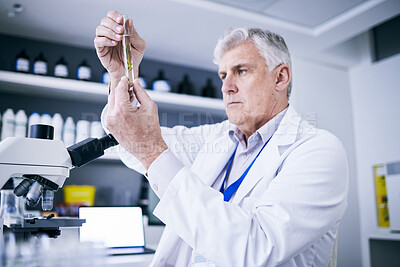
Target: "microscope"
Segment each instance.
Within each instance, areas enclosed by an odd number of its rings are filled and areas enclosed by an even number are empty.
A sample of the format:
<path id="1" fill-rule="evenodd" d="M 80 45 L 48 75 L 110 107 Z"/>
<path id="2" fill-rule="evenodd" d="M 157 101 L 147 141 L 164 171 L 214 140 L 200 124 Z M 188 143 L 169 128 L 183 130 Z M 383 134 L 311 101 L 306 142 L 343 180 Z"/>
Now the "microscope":
<path id="1" fill-rule="evenodd" d="M 11 194 L 2 196 L 2 203 L 7 201 L 7 197 L 12 197 L 11 192 L 17 196 L 26 196 L 26 203 L 30 206 L 36 206 L 41 200 L 42 210 L 49 211 L 53 208 L 54 193 L 64 185 L 65 180 L 69 177 L 69 173 L 71 169 L 82 166 L 103 155 L 106 149 L 118 144 L 114 137 L 110 134 L 99 139 L 95 138 L 89 138 L 67 148 L 61 140 L 53 140 L 54 128 L 48 125 L 42 125 L 39 124 L 30 126 L 30 134 L 29 138 L 19 137 L 11 137 L 7 138 L 0 143 L 0 190 L 7 191 Z M 2 213 L 0 217 L 4 219 L 4 230 L 22 234 L 25 240 L 32 235 L 44 233 L 51 237 L 57 237 L 60 233 L 59 227 L 73 227 L 80 226 L 86 221 L 81 219 L 70 217 L 47 217 L 21 218 L 15 221 L 4 218 L 2 206 Z M 19 184 L 14 184 L 15 180 L 19 180 Z"/>

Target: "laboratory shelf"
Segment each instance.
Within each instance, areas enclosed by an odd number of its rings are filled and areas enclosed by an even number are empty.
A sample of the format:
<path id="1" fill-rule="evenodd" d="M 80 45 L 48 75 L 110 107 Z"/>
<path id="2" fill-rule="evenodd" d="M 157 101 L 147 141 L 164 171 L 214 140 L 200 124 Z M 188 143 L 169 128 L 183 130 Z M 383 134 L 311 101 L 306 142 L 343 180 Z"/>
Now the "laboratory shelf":
<path id="1" fill-rule="evenodd" d="M 59 97 L 58 98 L 80 100 L 101 103 L 106 103 L 107 99 L 108 89 L 107 85 L 101 83 L 82 81 L 53 77 L 5 71 L 0 71 L 0 91 L 9 92 L 27 95 L 33 95 Z M 171 110 L 190 112 L 198 112 L 221 115 L 225 115 L 224 105 L 221 99 L 216 99 L 172 93 L 157 92 L 150 90 L 146 90 L 149 95 L 161 108 L 165 108 Z"/>
<path id="2" fill-rule="evenodd" d="M 378 228 L 376 231 L 376 232 L 369 234 L 368 238 L 370 239 L 381 240 L 385 240 L 400 241 L 400 232 L 391 232 L 390 229 L 386 228 Z"/>

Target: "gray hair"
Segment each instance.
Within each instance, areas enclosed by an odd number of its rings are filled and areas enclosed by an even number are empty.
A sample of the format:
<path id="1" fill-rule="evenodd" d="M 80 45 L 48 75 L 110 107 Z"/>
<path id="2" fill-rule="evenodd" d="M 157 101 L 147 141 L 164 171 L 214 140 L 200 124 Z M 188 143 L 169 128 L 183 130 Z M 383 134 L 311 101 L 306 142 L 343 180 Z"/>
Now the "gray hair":
<path id="1" fill-rule="evenodd" d="M 223 57 L 224 53 L 246 42 L 252 42 L 256 47 L 266 62 L 267 68 L 271 71 L 280 64 L 287 64 L 292 69 L 291 59 L 289 51 L 283 38 L 279 35 L 269 31 L 256 28 L 251 28 L 247 29 L 243 28 L 238 28 L 229 31 L 219 40 L 214 50 L 214 58 L 213 62 L 218 65 Z M 290 96 L 292 85 L 292 81 L 290 81 L 287 90 L 287 96 Z"/>

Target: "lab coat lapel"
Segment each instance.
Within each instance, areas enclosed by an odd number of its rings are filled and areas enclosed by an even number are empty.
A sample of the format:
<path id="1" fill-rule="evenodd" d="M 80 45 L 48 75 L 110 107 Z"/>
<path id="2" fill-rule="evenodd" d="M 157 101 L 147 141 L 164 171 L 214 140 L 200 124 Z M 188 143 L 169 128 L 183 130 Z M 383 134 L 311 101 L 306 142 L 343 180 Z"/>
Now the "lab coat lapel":
<path id="1" fill-rule="evenodd" d="M 280 159 L 280 155 L 276 141 L 273 137 L 260 154 L 259 156 L 238 189 L 232 201 L 232 203 L 238 204 L 251 190 L 262 178 L 266 176 L 271 177 L 276 171 L 276 167 Z"/>
<path id="2" fill-rule="evenodd" d="M 226 138 L 226 135 L 211 141 L 209 145 L 210 149 L 201 154 L 197 157 L 195 162 L 192 166 L 192 171 L 196 173 L 204 183 L 211 186 L 222 171 L 233 153 L 236 145 L 230 138 Z M 221 150 L 216 153 L 215 149 Z M 203 165 L 207 161 L 207 166 Z"/>
<path id="3" fill-rule="evenodd" d="M 288 147 L 296 141 L 299 125 L 301 120 L 299 116 L 290 105 L 278 128 L 269 142 L 262 151 L 240 186 L 237 191 L 232 201 L 232 203 L 238 204 L 253 188 L 260 180 L 264 178 L 269 180 L 275 177 L 277 170 L 283 159 L 281 155 L 283 154 L 283 147 Z"/>

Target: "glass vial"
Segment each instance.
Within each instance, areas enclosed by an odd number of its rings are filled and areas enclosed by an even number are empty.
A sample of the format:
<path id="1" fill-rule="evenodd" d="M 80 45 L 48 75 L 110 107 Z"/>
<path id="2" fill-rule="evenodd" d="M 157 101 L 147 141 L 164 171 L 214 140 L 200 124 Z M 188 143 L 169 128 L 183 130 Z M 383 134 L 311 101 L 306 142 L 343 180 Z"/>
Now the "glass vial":
<path id="1" fill-rule="evenodd" d="M 17 56 L 16 58 L 15 65 L 15 70 L 18 72 L 22 72 L 27 73 L 29 72 L 30 64 L 30 60 L 25 51 L 26 50 L 22 50 Z"/>
<path id="2" fill-rule="evenodd" d="M 207 81 L 206 85 L 202 88 L 202 96 L 205 97 L 216 98 L 216 88 L 213 86 L 211 78 L 208 78 Z"/>
<path id="3" fill-rule="evenodd" d="M 68 65 L 63 57 L 61 57 L 56 63 L 54 70 L 54 76 L 64 78 L 68 78 L 69 76 L 69 74 Z"/>
<path id="4" fill-rule="evenodd" d="M 178 86 L 178 93 L 183 94 L 194 95 L 194 87 L 189 78 L 189 75 L 187 74 L 185 74 L 183 78 L 183 79 Z"/>
<path id="5" fill-rule="evenodd" d="M 77 79 L 81 80 L 90 81 L 91 79 L 91 69 L 86 60 L 83 60 L 81 64 L 78 66 L 77 71 Z"/>
<path id="6" fill-rule="evenodd" d="M 43 53 L 40 53 L 38 57 L 35 60 L 33 66 L 33 72 L 34 74 L 43 75 L 47 75 L 48 69 L 48 64 L 46 59 L 44 58 Z"/>
<path id="7" fill-rule="evenodd" d="M 166 92 L 170 92 L 171 90 L 171 83 L 165 78 L 163 70 L 159 70 L 157 78 L 153 81 L 152 85 L 152 89 L 155 91 Z"/>

